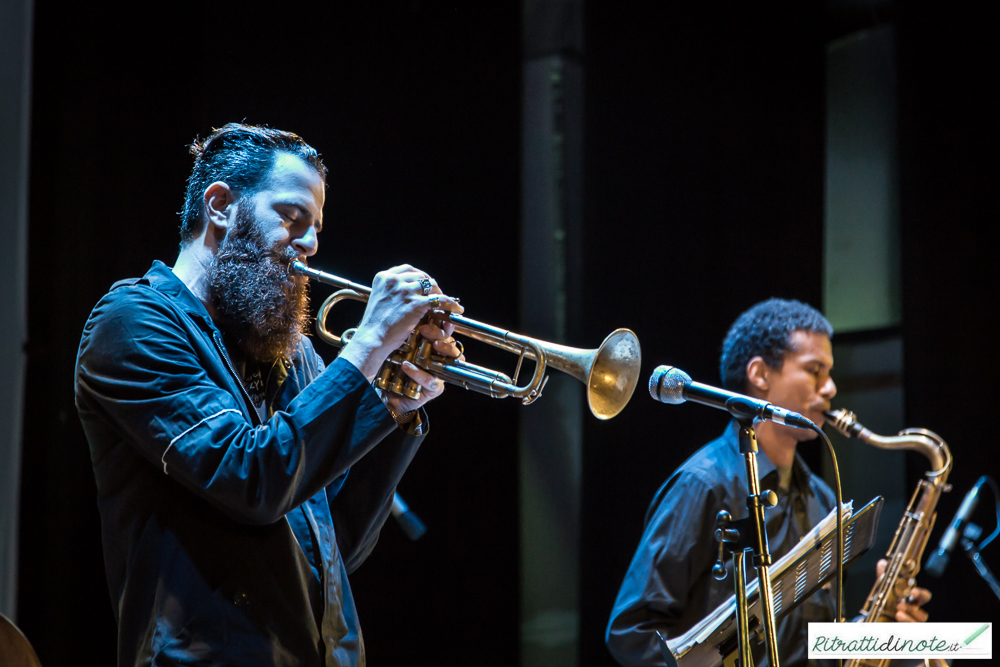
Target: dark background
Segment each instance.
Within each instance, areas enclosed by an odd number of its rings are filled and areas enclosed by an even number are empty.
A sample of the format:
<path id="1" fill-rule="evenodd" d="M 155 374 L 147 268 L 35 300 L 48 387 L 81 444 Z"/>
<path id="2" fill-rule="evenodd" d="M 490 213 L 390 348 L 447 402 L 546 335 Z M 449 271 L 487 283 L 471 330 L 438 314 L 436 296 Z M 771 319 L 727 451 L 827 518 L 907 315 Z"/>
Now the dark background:
<path id="1" fill-rule="evenodd" d="M 30 215 L 29 354 L 24 436 L 19 623 L 46 665 L 115 663 L 115 627 L 104 575 L 88 448 L 73 408 L 72 370 L 79 333 L 90 308 L 116 279 L 143 274 L 154 258 L 172 263 L 177 251 L 177 217 L 190 160 L 185 144 L 227 121 L 244 120 L 297 131 L 322 152 L 330 172 L 325 229 L 315 265 L 362 282 L 386 266 L 408 261 L 429 271 L 479 320 L 516 328 L 521 147 L 521 19 L 519 3 L 384 2 L 364 11 L 341 3 L 280 3 L 263 12 L 231 4 L 159 4 L 150 18 L 99 6 L 37 1 L 35 19 Z M 781 11 L 759 3 L 695 3 L 682 7 L 596 1 L 585 4 L 583 319 L 575 345 L 592 348 L 614 327 L 629 326 L 644 348 L 644 377 L 659 363 L 676 364 L 705 382 L 716 382 L 718 350 L 726 328 L 743 309 L 768 296 L 793 297 L 822 306 L 825 44 L 831 38 L 887 20 L 897 25 L 906 408 L 908 424 L 934 429 L 949 441 L 956 459 L 953 493 L 943 499 L 932 545 L 978 475 L 996 472 L 997 327 L 996 212 L 993 204 L 996 107 L 991 101 L 996 75 L 984 11 L 963 3 L 876 3 L 878 10 L 831 12 L 818 3 L 791 3 Z M 351 577 L 372 665 L 511 665 L 519 659 L 517 426 L 521 406 L 452 390 L 432 407 L 433 431 L 399 490 L 431 528 L 424 540 L 410 543 L 390 521 L 373 556 Z M 647 503 L 671 470 L 724 427 L 724 417 L 695 407 L 666 408 L 647 400 L 641 386 L 629 408 L 611 423 L 585 417 L 581 580 L 581 665 L 611 665 L 602 637 L 611 604 L 639 536 Z M 1000 607 L 958 555 L 927 606 L 934 620 L 998 621 Z M 911 489 L 927 465 L 916 454 L 907 461 Z M 985 501 L 975 519 L 993 527 Z M 1000 571 L 994 545 L 985 560 Z"/>

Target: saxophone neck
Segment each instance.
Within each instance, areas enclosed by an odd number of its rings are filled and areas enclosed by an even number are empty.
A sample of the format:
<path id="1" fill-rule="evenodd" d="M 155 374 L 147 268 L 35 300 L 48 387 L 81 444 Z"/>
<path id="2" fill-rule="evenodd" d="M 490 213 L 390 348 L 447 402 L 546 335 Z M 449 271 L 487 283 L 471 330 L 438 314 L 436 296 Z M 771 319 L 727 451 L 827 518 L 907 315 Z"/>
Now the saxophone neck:
<path id="1" fill-rule="evenodd" d="M 895 436 L 883 436 L 875 434 L 860 423 L 853 412 L 843 409 L 825 412 L 826 421 L 845 437 L 856 438 L 869 445 L 888 450 L 912 450 L 921 453 L 931 463 L 931 470 L 926 474 L 939 484 L 943 484 L 952 465 L 952 458 L 949 448 L 942 438 L 930 430 L 917 428 L 905 429 Z"/>

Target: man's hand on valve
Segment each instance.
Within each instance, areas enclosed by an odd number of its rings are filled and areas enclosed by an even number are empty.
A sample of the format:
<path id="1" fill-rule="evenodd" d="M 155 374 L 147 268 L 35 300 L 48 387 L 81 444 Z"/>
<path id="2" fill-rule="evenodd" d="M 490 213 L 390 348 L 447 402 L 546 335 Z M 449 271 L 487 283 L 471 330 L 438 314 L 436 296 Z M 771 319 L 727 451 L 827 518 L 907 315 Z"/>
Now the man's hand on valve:
<path id="1" fill-rule="evenodd" d="M 908 590 L 903 591 L 895 610 L 895 621 L 900 622 L 925 622 L 928 618 L 928 612 L 921 608 L 932 598 L 931 592 L 926 589 L 914 586 Z M 881 577 L 887 568 L 887 559 L 881 559 L 877 565 L 877 576 Z"/>
<path id="2" fill-rule="evenodd" d="M 401 265 L 377 274 L 373 282 L 365 313 L 353 337 L 341 354 L 355 365 L 371 381 L 389 355 L 401 346 L 420 321 L 430 312 L 437 311 L 460 314 L 465 311 L 456 299 L 444 295 L 435 281 L 426 273 L 409 265 Z M 382 398 L 394 415 L 402 415 L 418 408 L 444 392 L 444 382 L 409 362 L 403 362 L 402 371 L 422 387 L 421 396 L 417 399 L 411 399 L 397 394 L 385 393 Z M 419 334 L 431 341 L 436 354 L 464 360 L 460 346 L 452 337 L 454 326 L 448 321 L 433 319 L 419 326 Z"/>
<path id="3" fill-rule="evenodd" d="M 443 393 L 445 386 L 445 382 L 409 362 L 404 362 L 402 366 L 403 372 L 423 387 L 420 398 L 412 399 L 396 394 L 384 394 L 383 398 L 395 414 L 404 413 L 418 408 Z M 439 355 L 465 361 L 461 347 L 453 337 L 454 325 L 447 321 L 433 320 L 419 326 L 418 331 L 426 339 L 431 340 L 434 352 Z"/>

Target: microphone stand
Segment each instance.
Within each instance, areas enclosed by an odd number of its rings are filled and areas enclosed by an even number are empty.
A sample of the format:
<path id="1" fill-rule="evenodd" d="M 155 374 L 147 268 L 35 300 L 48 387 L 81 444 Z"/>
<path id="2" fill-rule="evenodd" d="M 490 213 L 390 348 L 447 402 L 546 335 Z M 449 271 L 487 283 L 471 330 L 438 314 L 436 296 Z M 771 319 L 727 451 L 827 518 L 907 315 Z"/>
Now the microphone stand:
<path id="1" fill-rule="evenodd" d="M 776 637 L 776 626 L 769 570 L 772 561 L 768 546 L 764 514 L 764 502 L 761 497 L 756 456 L 758 448 L 752 420 L 740 419 L 739 443 L 741 452 L 744 456 L 749 494 L 747 500 L 747 506 L 751 519 L 750 525 L 754 533 L 753 555 L 753 563 L 758 573 L 758 589 L 760 593 L 761 608 L 764 624 L 765 639 L 770 667 L 779 667 Z M 768 492 L 767 502 L 770 507 L 776 504 L 777 499 L 773 492 Z M 742 662 L 742 667 L 748 667 L 753 664 L 751 660 Z M 749 637 L 745 642 L 749 648 Z"/>
<path id="2" fill-rule="evenodd" d="M 966 528 L 965 533 L 961 539 L 961 544 L 966 554 L 972 562 L 978 573 L 987 583 L 995 595 L 1000 599 L 1000 584 L 991 570 L 981 558 L 979 547 L 974 541 L 981 532 L 981 529 L 973 524 L 969 524 Z M 970 534 L 975 535 L 975 537 L 970 537 Z"/>
<path id="3" fill-rule="evenodd" d="M 756 457 L 758 447 L 752 419 L 736 418 L 740 427 L 739 434 L 740 451 L 744 457 L 748 488 L 747 507 L 750 515 L 746 520 L 734 523 L 743 524 L 746 535 L 741 535 L 738 530 L 730 528 L 731 518 L 728 512 L 722 511 L 717 517 L 716 539 L 720 542 L 720 557 L 714 569 L 715 577 L 720 580 L 725 577 L 725 570 L 721 561 L 724 543 L 734 543 L 738 546 L 733 553 L 739 659 L 741 667 L 750 667 L 754 664 L 750 650 L 748 598 L 746 592 L 746 555 L 748 551 L 753 551 L 752 562 L 757 571 L 761 615 L 763 619 L 765 642 L 770 667 L 779 667 L 773 598 L 769 570 L 772 560 L 769 550 L 765 526 L 764 509 L 765 505 L 772 507 L 777 504 L 777 496 L 771 491 L 761 495 Z"/>

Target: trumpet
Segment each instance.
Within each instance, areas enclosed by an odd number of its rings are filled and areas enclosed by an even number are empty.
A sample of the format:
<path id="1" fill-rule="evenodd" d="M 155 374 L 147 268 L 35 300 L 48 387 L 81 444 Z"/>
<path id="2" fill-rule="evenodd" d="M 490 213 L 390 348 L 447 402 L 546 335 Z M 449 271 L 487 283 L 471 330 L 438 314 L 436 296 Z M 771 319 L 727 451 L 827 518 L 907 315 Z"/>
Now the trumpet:
<path id="1" fill-rule="evenodd" d="M 435 354 L 430 341 L 425 339 L 416 331 L 412 332 L 404 344 L 389 356 L 372 383 L 380 389 L 413 398 L 420 397 L 421 387 L 402 371 L 402 363 L 408 361 L 446 382 L 496 398 L 519 397 L 526 406 L 541 396 L 548 379 L 546 371 L 550 367 L 570 375 L 586 385 L 588 406 L 597 419 L 607 420 L 617 415 L 629 401 L 638 383 L 641 360 L 639 341 L 631 330 L 620 328 L 609 334 L 598 348 L 589 351 L 535 339 L 452 313 L 436 312 L 432 317 L 453 323 L 455 332 L 519 356 L 513 377 L 492 369 Z M 326 329 L 326 318 L 334 306 L 344 300 L 367 302 L 371 293 L 371 288 L 328 273 L 307 267 L 304 263 L 296 261 L 291 265 L 295 271 L 307 277 L 340 289 L 325 300 L 317 312 L 316 332 L 321 340 L 337 347 L 345 346 L 356 329 L 348 329 L 338 336 Z M 525 358 L 536 363 L 531 379 L 522 385 L 516 384 Z"/>

